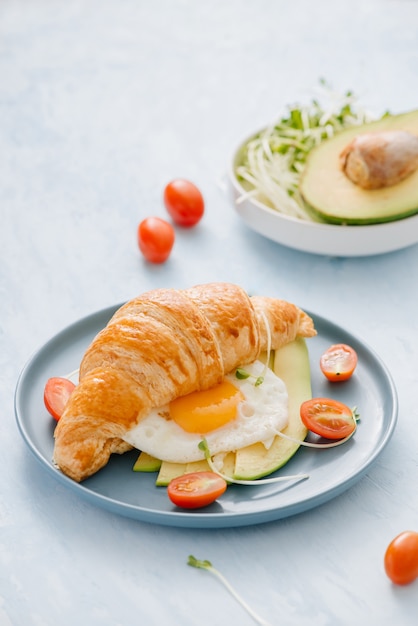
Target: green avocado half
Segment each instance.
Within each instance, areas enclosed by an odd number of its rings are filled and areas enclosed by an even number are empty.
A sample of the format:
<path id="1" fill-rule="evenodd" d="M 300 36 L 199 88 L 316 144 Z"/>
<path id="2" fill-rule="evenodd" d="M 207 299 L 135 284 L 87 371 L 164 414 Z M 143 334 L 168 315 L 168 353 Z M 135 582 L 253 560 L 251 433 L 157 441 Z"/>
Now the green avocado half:
<path id="1" fill-rule="evenodd" d="M 388 115 L 377 121 L 348 129 L 325 141 L 310 152 L 299 186 L 300 192 L 308 208 L 312 210 L 313 214 L 323 221 L 338 224 L 358 225 L 371 224 L 393 221 L 418 213 L 418 169 L 396 185 L 379 189 L 365 190 L 350 181 L 340 167 L 339 156 L 343 149 L 356 137 L 365 133 L 384 131 L 406 131 L 418 136 L 418 110 L 410 112 L 394 116 Z"/>

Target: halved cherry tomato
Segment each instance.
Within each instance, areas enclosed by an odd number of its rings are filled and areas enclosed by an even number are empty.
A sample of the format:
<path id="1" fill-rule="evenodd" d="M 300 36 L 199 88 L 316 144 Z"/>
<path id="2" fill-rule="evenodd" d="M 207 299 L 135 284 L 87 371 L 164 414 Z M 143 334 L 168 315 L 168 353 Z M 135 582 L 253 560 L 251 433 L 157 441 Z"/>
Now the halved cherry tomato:
<path id="1" fill-rule="evenodd" d="M 356 428 L 356 422 L 353 410 L 341 402 L 332 399 L 319 397 L 306 401 L 301 405 L 300 410 L 301 420 L 308 429 L 322 437 L 329 439 L 335 440 L 344 438 L 350 435 Z"/>
<path id="2" fill-rule="evenodd" d="M 48 379 L 44 389 L 44 403 L 46 408 L 55 420 L 59 420 L 70 397 L 75 387 L 74 383 L 68 379 L 60 377 L 53 377 Z"/>
<path id="3" fill-rule="evenodd" d="M 150 262 L 157 264 L 165 262 L 169 256 L 173 247 L 175 239 L 175 233 L 172 225 L 163 219 L 156 217 L 148 217 L 141 222 L 138 227 L 138 246 L 144 257 Z"/>
<path id="4" fill-rule="evenodd" d="M 320 368 L 327 379 L 332 382 L 345 381 L 351 377 L 357 365 L 358 358 L 355 350 L 347 344 L 336 344 L 331 346 L 324 352 L 320 358 Z"/>
<path id="5" fill-rule="evenodd" d="M 391 579 L 393 583 L 400 585 L 405 585 L 414 581 L 418 576 L 418 532 L 412 531 L 404 531 L 392 540 L 387 549 L 384 558 L 384 566 L 387 576 Z"/>
<path id="6" fill-rule="evenodd" d="M 203 216 L 204 212 L 204 199 L 199 189 L 192 182 L 182 179 L 176 179 L 167 184 L 165 188 L 163 197 L 165 206 L 172 219 L 179 225 L 185 227 L 189 227 L 193 226 L 199 222 Z"/>
<path id="7" fill-rule="evenodd" d="M 202 471 L 198 472 L 194 472 L 182 475 L 171 480 L 167 488 L 167 492 L 170 499 L 177 506 L 188 509 L 199 508 L 209 505 L 225 492 L 227 485 L 226 481 L 216 473 L 208 471 Z"/>

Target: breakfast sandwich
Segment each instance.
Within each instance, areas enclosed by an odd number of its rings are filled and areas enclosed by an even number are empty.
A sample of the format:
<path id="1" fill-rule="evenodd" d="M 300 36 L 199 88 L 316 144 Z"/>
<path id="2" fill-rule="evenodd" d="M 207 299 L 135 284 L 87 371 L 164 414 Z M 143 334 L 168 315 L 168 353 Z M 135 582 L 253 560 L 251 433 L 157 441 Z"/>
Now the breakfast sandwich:
<path id="1" fill-rule="evenodd" d="M 165 461 L 184 463 L 204 459 L 204 454 L 198 444 L 204 436 L 213 454 L 225 454 L 258 442 L 268 447 L 277 431 L 285 428 L 287 420 L 287 390 L 282 380 L 259 359 L 262 353 L 276 350 L 300 337 L 307 338 L 316 334 L 312 319 L 296 305 L 275 298 L 249 295 L 238 285 L 221 282 L 195 286 L 184 290 L 158 289 L 147 292 L 120 307 L 88 347 L 81 361 L 78 382 L 55 429 L 54 462 L 62 472 L 78 482 L 94 474 L 107 464 L 111 455 L 136 448 Z"/>

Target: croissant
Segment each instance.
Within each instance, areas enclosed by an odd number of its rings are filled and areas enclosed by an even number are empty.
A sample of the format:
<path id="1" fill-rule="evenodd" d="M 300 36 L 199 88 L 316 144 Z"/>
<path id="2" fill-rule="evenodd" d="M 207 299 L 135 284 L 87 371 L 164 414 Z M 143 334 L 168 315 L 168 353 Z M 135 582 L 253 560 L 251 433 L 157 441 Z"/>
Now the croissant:
<path id="1" fill-rule="evenodd" d="M 221 381 L 224 376 L 235 368 L 255 361 L 271 340 L 271 349 L 276 349 L 298 337 L 310 337 L 316 334 L 312 319 L 298 307 L 282 300 L 258 296 L 249 297 L 241 287 L 229 283 L 213 283 L 182 290 L 158 289 L 147 292 L 125 304 L 117 310 L 104 329 L 99 332 L 85 352 L 80 365 L 79 383 L 74 390 L 56 427 L 54 435 L 54 462 L 61 471 L 77 482 L 84 480 L 106 465 L 112 453 L 123 453 L 133 447 L 122 439 L 151 409 L 164 406 L 174 399 L 197 390 L 208 389 Z"/>

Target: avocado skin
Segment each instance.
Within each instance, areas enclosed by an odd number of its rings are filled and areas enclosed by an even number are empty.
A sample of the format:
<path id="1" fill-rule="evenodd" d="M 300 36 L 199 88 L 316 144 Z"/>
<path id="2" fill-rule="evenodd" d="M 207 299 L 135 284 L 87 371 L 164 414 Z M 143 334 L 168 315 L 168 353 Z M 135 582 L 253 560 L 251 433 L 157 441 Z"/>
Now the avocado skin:
<path id="1" fill-rule="evenodd" d="M 299 338 L 275 351 L 273 370 L 285 383 L 287 388 L 289 401 L 288 410 L 288 424 L 283 433 L 299 441 L 303 441 L 307 434 L 307 430 L 300 418 L 300 404 L 312 397 L 310 369 L 309 355 L 306 343 L 303 338 Z M 289 461 L 300 447 L 298 443 L 276 436 L 271 447 L 267 450 L 262 443 L 254 444 L 236 452 L 234 478 L 244 480 L 254 480 L 270 474 L 282 467 Z"/>
<path id="2" fill-rule="evenodd" d="M 406 218 L 418 212 L 418 170 L 399 183 L 390 187 L 365 191 L 350 181 L 340 168 L 339 156 L 343 149 L 357 136 L 364 133 L 393 130 L 403 130 L 418 136 L 418 110 L 398 115 L 387 115 L 378 121 L 344 130 L 321 144 L 310 153 L 299 186 L 301 195 L 308 209 L 323 221 L 333 224 L 360 225 L 383 223 Z"/>

